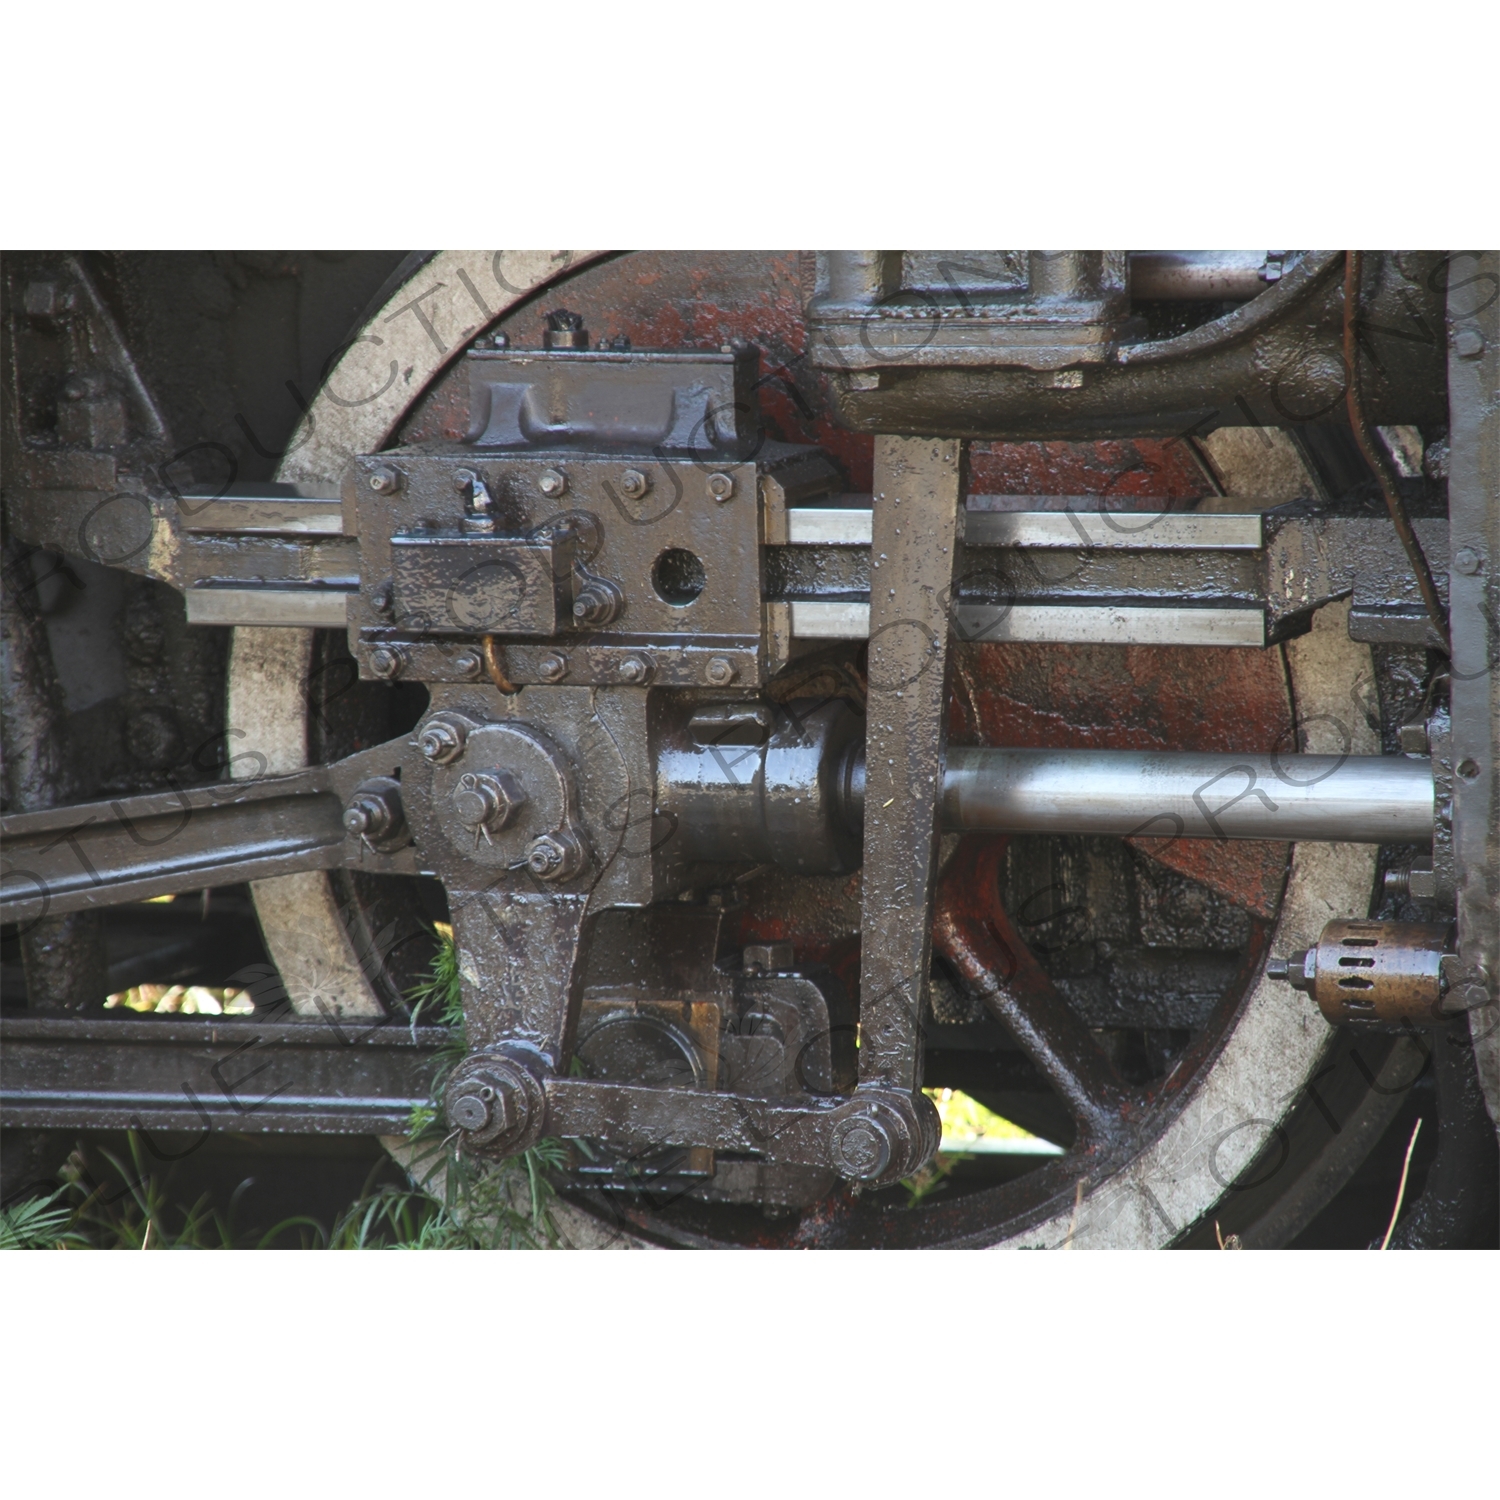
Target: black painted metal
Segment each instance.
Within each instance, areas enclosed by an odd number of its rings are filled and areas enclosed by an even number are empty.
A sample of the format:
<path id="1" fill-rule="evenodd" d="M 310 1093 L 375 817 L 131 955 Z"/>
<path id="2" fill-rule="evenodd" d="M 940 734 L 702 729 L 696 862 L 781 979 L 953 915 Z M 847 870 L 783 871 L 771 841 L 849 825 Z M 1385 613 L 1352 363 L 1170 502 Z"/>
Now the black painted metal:
<path id="1" fill-rule="evenodd" d="M 438 1051 L 451 1040 L 443 1028 L 338 1021 L 267 1021 L 252 1017 L 218 1020 L 172 1016 L 127 1019 L 101 1015 L 68 1019 L 7 1017 L 0 1025 L 0 1124 L 11 1127 L 303 1133 L 405 1133 L 414 1107 L 428 1102 Z"/>

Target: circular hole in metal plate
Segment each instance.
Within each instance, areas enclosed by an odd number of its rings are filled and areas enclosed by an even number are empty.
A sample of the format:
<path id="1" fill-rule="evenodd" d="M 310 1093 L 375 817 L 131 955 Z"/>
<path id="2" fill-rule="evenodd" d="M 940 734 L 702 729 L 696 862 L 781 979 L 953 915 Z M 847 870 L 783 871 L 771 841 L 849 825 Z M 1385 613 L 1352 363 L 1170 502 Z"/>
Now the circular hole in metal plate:
<path id="1" fill-rule="evenodd" d="M 707 581 L 703 562 L 692 552 L 679 548 L 670 548 L 660 554 L 653 565 L 652 581 L 655 591 L 667 603 L 679 607 L 691 604 L 702 592 Z"/>

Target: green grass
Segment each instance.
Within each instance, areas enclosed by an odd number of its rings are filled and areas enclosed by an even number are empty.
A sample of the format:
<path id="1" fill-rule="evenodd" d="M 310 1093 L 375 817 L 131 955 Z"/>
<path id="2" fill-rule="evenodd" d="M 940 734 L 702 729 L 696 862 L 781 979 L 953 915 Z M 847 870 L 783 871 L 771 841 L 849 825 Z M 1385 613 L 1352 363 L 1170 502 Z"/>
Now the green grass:
<path id="1" fill-rule="evenodd" d="M 127 1135 L 129 1162 L 101 1149 L 115 1180 L 100 1181 L 81 1151 L 75 1151 L 61 1172 L 62 1185 L 55 1191 L 0 1211 L 0 1248 L 202 1249 L 265 1248 L 290 1241 L 308 1249 L 516 1249 L 557 1247 L 565 1243 L 552 1211 L 556 1195 L 551 1176 L 568 1162 L 569 1150 L 562 1142 L 545 1139 L 520 1155 L 494 1164 L 466 1156 L 442 1122 L 441 1095 L 447 1076 L 466 1053 L 458 954 L 450 927 L 438 923 L 439 947 L 428 976 L 411 991 L 412 1025 L 423 1015 L 450 1029 L 450 1043 L 441 1050 L 429 1100 L 411 1111 L 406 1158 L 407 1188 L 367 1183 L 361 1194 L 329 1226 L 306 1214 L 284 1219 L 265 1231 L 243 1231 L 235 1222 L 237 1206 L 251 1180 L 242 1181 L 222 1213 L 204 1196 L 186 1208 L 172 1201 L 170 1165 L 163 1175 L 148 1165 L 136 1133 Z"/>

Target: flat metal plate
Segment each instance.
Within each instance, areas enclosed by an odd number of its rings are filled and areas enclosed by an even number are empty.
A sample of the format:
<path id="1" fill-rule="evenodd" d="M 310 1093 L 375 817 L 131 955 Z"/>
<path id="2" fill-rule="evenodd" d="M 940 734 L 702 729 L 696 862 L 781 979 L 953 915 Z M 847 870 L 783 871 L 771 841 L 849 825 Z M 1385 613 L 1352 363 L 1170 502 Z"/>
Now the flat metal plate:
<path id="1" fill-rule="evenodd" d="M 961 639 L 972 641 L 1003 641 L 1201 646 L 1264 646 L 1265 640 L 1264 612 L 1255 608 L 1187 608 L 1142 606 L 1000 605 L 960 604 L 954 612 L 954 625 Z M 792 600 L 792 635 L 805 639 L 862 639 L 869 634 L 869 605 L 861 602 Z"/>
<path id="2" fill-rule="evenodd" d="M 1257 550 L 1263 545 L 1263 517 L 1258 513 L 1189 514 L 1165 512 L 1078 510 L 1015 512 L 976 509 L 965 512 L 963 537 L 967 546 L 1054 548 L 1107 548 L 1131 550 Z"/>
<path id="3" fill-rule="evenodd" d="M 964 513 L 963 538 L 966 546 L 1069 549 L 1172 550 L 1258 550 L 1263 544 L 1263 518 L 1260 513 L 1186 514 L 1171 512 L 1103 512 L 1096 510 L 1003 511 L 979 508 Z M 794 545 L 869 546 L 871 539 L 871 512 L 864 508 L 800 507 L 787 511 L 788 543 Z"/>
<path id="4" fill-rule="evenodd" d="M 347 602 L 353 590 L 326 587 L 293 589 L 201 587 L 185 590 L 188 624 L 238 626 L 276 626 L 345 629 L 347 625 Z"/>

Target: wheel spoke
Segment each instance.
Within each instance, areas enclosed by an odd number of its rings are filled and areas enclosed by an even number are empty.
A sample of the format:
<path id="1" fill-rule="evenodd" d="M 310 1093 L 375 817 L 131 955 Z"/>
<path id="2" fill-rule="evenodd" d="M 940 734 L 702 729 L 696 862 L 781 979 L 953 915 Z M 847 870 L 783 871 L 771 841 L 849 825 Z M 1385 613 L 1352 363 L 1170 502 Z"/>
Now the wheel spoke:
<path id="1" fill-rule="evenodd" d="M 1080 1136 L 1095 1141 L 1118 1134 L 1122 1110 L 1129 1097 L 1102 1049 L 1013 928 L 997 897 L 998 868 L 1008 841 L 1004 838 L 965 838 L 940 882 L 934 915 L 934 946 L 1008 1031 L 1065 1102 L 1078 1123 Z"/>

